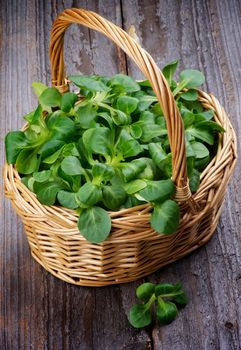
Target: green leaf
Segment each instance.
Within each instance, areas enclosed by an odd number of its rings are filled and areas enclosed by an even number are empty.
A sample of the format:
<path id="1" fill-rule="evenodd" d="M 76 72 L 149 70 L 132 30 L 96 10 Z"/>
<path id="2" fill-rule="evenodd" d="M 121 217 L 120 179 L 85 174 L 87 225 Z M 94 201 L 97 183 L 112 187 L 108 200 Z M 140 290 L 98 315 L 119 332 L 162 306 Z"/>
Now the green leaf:
<path id="1" fill-rule="evenodd" d="M 79 189 L 81 185 L 81 176 L 79 175 L 77 176 L 71 176 L 71 187 L 73 192 L 77 192 Z"/>
<path id="2" fill-rule="evenodd" d="M 163 113 L 159 102 L 158 102 L 152 106 L 151 111 L 155 116 L 159 116 L 164 114 Z"/>
<path id="3" fill-rule="evenodd" d="M 139 179 L 148 180 L 153 180 L 156 175 L 156 165 L 152 159 L 151 158 L 143 157 L 142 158 L 138 158 L 146 161 L 146 166 L 145 168 L 138 176 Z"/>
<path id="4" fill-rule="evenodd" d="M 30 124 L 31 124 L 35 111 L 33 111 L 29 113 L 22 117 Z"/>
<path id="5" fill-rule="evenodd" d="M 198 95 L 197 91 L 193 89 L 190 89 L 184 92 L 180 95 L 181 98 L 187 101 L 194 101 L 198 99 Z"/>
<path id="6" fill-rule="evenodd" d="M 63 149 L 63 155 L 64 157 L 71 156 L 75 156 L 79 157 L 80 155 L 75 143 L 68 143 L 70 144 L 65 144 L 64 148 Z"/>
<path id="7" fill-rule="evenodd" d="M 51 174 L 54 179 L 55 177 L 55 180 L 59 180 L 60 183 L 63 183 L 62 180 L 61 176 L 59 174 L 61 169 L 60 166 L 60 162 L 59 160 L 50 165 Z M 66 184 L 66 180 L 64 183 Z"/>
<path id="8" fill-rule="evenodd" d="M 39 101 L 42 106 L 59 107 L 61 103 L 61 99 L 62 97 L 60 93 L 56 88 L 52 87 L 53 88 L 47 88 L 43 91 L 39 97 Z"/>
<path id="9" fill-rule="evenodd" d="M 166 122 L 164 116 L 162 115 L 158 115 L 160 116 L 156 116 L 155 119 L 156 124 L 157 124 L 163 129 L 167 130 Z"/>
<path id="10" fill-rule="evenodd" d="M 194 115 L 195 119 L 193 124 L 197 125 L 201 122 L 203 122 L 207 121 L 204 115 L 202 114 L 204 113 L 195 113 Z"/>
<path id="11" fill-rule="evenodd" d="M 116 146 L 119 151 L 120 151 L 124 158 L 131 157 L 133 157 L 137 155 L 142 152 L 142 148 L 138 141 L 133 138 L 125 129 L 122 129 L 120 135 L 118 142 Z"/>
<path id="12" fill-rule="evenodd" d="M 173 302 L 178 304 L 179 305 L 186 305 L 188 301 L 187 302 L 187 297 L 184 292 L 180 283 L 176 283 L 175 285 L 164 283 L 166 284 L 159 284 L 155 286 L 155 296 L 158 297 L 164 298 L 170 300 L 170 299 L 174 301 Z"/>
<path id="13" fill-rule="evenodd" d="M 194 122 L 194 115 L 193 113 L 189 111 L 185 111 L 185 113 L 183 115 L 183 120 L 185 129 L 192 125 Z"/>
<path id="14" fill-rule="evenodd" d="M 23 147 L 28 145 L 28 141 L 25 136 L 23 131 L 13 131 L 11 132 L 10 132 L 6 135 L 5 140 L 6 156 L 8 164 L 13 164 L 15 163 L 17 158 Z"/>
<path id="15" fill-rule="evenodd" d="M 148 146 L 151 157 L 156 165 L 161 170 L 162 176 L 170 178 L 172 175 L 172 162 L 171 153 L 168 154 L 163 150 L 161 141 L 157 143 L 150 143 Z"/>
<path id="16" fill-rule="evenodd" d="M 173 285 L 175 293 L 178 293 L 183 292 L 182 286 L 180 282 L 178 282 Z"/>
<path id="17" fill-rule="evenodd" d="M 198 170 L 194 169 L 193 170 L 190 177 L 189 178 L 189 184 L 191 192 L 193 192 L 193 193 L 197 191 L 199 187 L 200 183 L 200 174 Z"/>
<path id="18" fill-rule="evenodd" d="M 96 92 L 107 91 L 109 91 L 109 88 L 101 81 L 97 80 L 96 76 L 92 77 L 83 75 L 80 76 L 69 76 L 68 78 L 77 86 L 82 89 Z"/>
<path id="19" fill-rule="evenodd" d="M 157 118 L 155 118 L 154 114 L 148 111 L 144 111 L 146 112 L 142 112 L 138 123 L 141 127 L 142 128 L 142 132 L 141 141 L 144 142 L 148 142 L 155 137 L 167 135 L 167 129 L 158 124 L 156 124 Z"/>
<path id="20" fill-rule="evenodd" d="M 119 186 L 113 185 L 108 185 L 110 186 L 105 186 L 102 188 L 103 202 L 106 207 L 111 210 L 119 210 L 120 206 L 125 202 L 126 198 L 126 194 L 123 188 Z"/>
<path id="21" fill-rule="evenodd" d="M 78 202 L 78 203 L 89 206 L 93 206 L 94 205 L 102 199 L 102 192 L 99 186 L 93 184 L 89 182 L 87 182 L 82 186 L 76 194 L 76 199 Z"/>
<path id="22" fill-rule="evenodd" d="M 157 303 L 156 315 L 158 321 L 165 325 L 170 324 L 177 316 L 178 311 L 176 305 L 173 303 L 169 301 L 165 302 L 160 298 L 158 298 Z"/>
<path id="23" fill-rule="evenodd" d="M 163 149 L 161 143 L 149 143 L 149 145 L 148 146 L 151 157 L 157 166 L 164 160 L 167 158 L 167 154 L 166 153 Z"/>
<path id="24" fill-rule="evenodd" d="M 171 178 L 172 174 L 172 157 L 170 152 L 167 156 L 167 158 L 162 162 L 158 165 L 158 167 L 161 171 L 161 176 L 165 177 L 166 178 Z"/>
<path id="25" fill-rule="evenodd" d="M 205 78 L 203 74 L 200 71 L 191 69 L 186 69 L 180 73 L 180 79 L 181 85 L 184 81 L 185 83 L 186 84 L 182 87 L 191 88 L 196 88 L 203 84 L 205 82 Z"/>
<path id="26" fill-rule="evenodd" d="M 147 123 L 142 125 L 142 131 L 141 140 L 143 143 L 147 143 L 149 142 L 156 137 L 161 136 L 167 135 L 167 131 L 166 129 L 162 129 L 159 125 L 150 123 Z"/>
<path id="27" fill-rule="evenodd" d="M 135 139 L 139 139 L 142 135 L 142 129 L 140 125 L 138 123 L 137 121 L 137 123 L 133 123 L 130 127 L 130 132 L 131 136 L 135 138 Z"/>
<path id="28" fill-rule="evenodd" d="M 97 114 L 98 120 L 97 118 L 98 122 L 99 122 L 104 126 L 106 126 L 110 128 L 112 130 L 114 126 L 112 117 L 108 113 L 104 112 L 98 112 Z M 91 127 L 93 127 L 92 125 Z M 107 122 L 107 125 L 106 124 Z"/>
<path id="29" fill-rule="evenodd" d="M 199 128 L 196 126 L 191 126 L 193 127 L 188 127 L 186 130 L 187 133 L 189 133 L 196 138 L 205 142 L 209 144 L 209 145 L 213 145 L 214 143 L 214 135 L 213 133 L 208 131 L 203 128 Z"/>
<path id="30" fill-rule="evenodd" d="M 104 155 L 111 154 L 112 143 L 111 140 L 111 130 L 105 127 L 100 127 L 98 128 L 93 128 L 86 130 L 83 134 L 83 142 L 86 149 L 88 151 L 91 153 L 95 153 Z"/>
<path id="31" fill-rule="evenodd" d="M 21 182 L 31 191 L 34 192 L 33 187 L 33 185 L 35 181 L 33 177 L 26 176 L 21 178 Z"/>
<path id="32" fill-rule="evenodd" d="M 18 172 L 22 174 L 30 174 L 36 171 L 39 165 L 39 161 L 37 155 L 36 150 L 23 149 L 19 154 L 16 160 L 16 167 Z"/>
<path id="33" fill-rule="evenodd" d="M 204 116 L 205 119 L 209 121 L 210 120 L 212 119 L 214 115 L 214 111 L 213 110 L 209 110 L 207 111 L 198 113 L 201 114 L 203 116 Z"/>
<path id="34" fill-rule="evenodd" d="M 24 132 L 26 137 L 30 138 L 29 137 L 29 135 L 31 140 L 35 138 L 36 141 L 36 136 L 37 136 L 38 139 L 40 136 L 40 134 L 43 130 L 43 127 L 39 125 L 35 124 L 31 124 L 33 125 L 30 125 L 28 129 Z M 42 134 L 41 136 L 41 140 L 42 138 L 45 142 L 45 137 L 43 136 L 46 136 Z M 40 145 L 43 142 L 39 142 Z M 34 135 L 35 137 L 33 137 L 33 135 L 34 133 L 35 135 Z M 44 127 L 45 130 L 47 128 L 45 127 Z M 31 132 L 31 137 L 30 135 Z"/>
<path id="35" fill-rule="evenodd" d="M 34 92 L 38 99 L 44 91 L 49 87 L 44 84 L 40 82 L 33 82 L 32 85 Z"/>
<path id="36" fill-rule="evenodd" d="M 215 131 L 219 132 L 223 132 L 225 131 L 223 127 L 217 123 L 213 121 L 209 121 L 205 120 L 206 121 L 202 121 L 194 125 L 196 126 L 196 127 L 200 129 L 201 128 L 202 130 L 202 128 L 208 131 L 215 132 Z M 203 113 L 202 114 L 203 116 Z"/>
<path id="37" fill-rule="evenodd" d="M 56 162 L 59 158 L 62 152 L 63 148 L 63 145 L 62 147 L 52 154 L 44 159 L 43 160 L 42 162 L 48 164 L 52 164 Z"/>
<path id="38" fill-rule="evenodd" d="M 127 199 L 123 205 L 121 206 L 124 208 L 130 208 L 146 203 L 145 201 L 141 200 L 136 197 L 138 195 L 136 194 L 134 195 L 128 195 Z"/>
<path id="39" fill-rule="evenodd" d="M 76 119 L 77 123 L 81 128 L 86 129 L 92 128 L 95 127 L 95 119 L 97 115 L 97 113 L 96 108 L 91 104 L 93 103 L 87 103 L 86 105 L 82 106 L 80 106 L 76 112 Z"/>
<path id="40" fill-rule="evenodd" d="M 153 181 L 147 181 L 147 186 L 142 190 L 139 193 L 141 197 L 150 202 L 155 201 L 164 201 L 174 195 L 175 191 L 175 186 L 173 182 L 169 179 L 165 180 Z"/>
<path id="41" fill-rule="evenodd" d="M 31 122 L 31 124 L 36 124 L 40 125 L 41 129 L 39 130 L 45 129 L 45 124 L 43 120 L 43 109 L 41 105 L 38 105 L 38 106 L 34 113 L 33 118 Z"/>
<path id="42" fill-rule="evenodd" d="M 92 172 L 92 173 L 95 184 L 100 184 L 102 180 L 107 181 L 107 180 L 111 180 L 112 178 L 115 174 L 113 167 L 107 164 L 101 163 L 96 163 L 93 165 Z"/>
<path id="43" fill-rule="evenodd" d="M 186 108 L 187 108 L 195 113 L 203 113 L 204 109 L 201 102 L 197 100 L 195 101 L 185 101 L 185 104 Z"/>
<path id="44" fill-rule="evenodd" d="M 186 156 L 187 158 L 194 157 L 195 157 L 195 153 L 192 147 L 190 142 L 186 140 Z"/>
<path id="45" fill-rule="evenodd" d="M 137 298 L 141 300 L 142 301 L 147 302 L 155 292 L 155 284 L 147 282 L 142 284 L 136 289 L 136 292 Z"/>
<path id="46" fill-rule="evenodd" d="M 74 122 L 61 111 L 55 111 L 50 117 L 47 122 L 47 125 L 49 129 L 52 133 L 52 139 L 65 140 L 69 139 L 73 142 L 73 136 L 75 135 L 76 131 L 76 127 Z"/>
<path id="47" fill-rule="evenodd" d="M 41 183 L 42 184 L 34 182 L 34 190 L 37 195 L 37 199 L 43 204 L 51 206 L 52 205 L 55 203 L 57 194 L 62 188 L 62 187 L 59 183 L 55 182 Z"/>
<path id="48" fill-rule="evenodd" d="M 152 321 L 151 314 L 151 310 L 144 305 L 140 304 L 136 304 L 131 307 L 128 318 L 131 325 L 136 328 L 141 328 L 149 325 Z"/>
<path id="49" fill-rule="evenodd" d="M 198 159 L 195 159 L 195 168 L 200 171 L 202 172 L 203 169 L 204 171 L 204 169 L 208 164 L 210 160 L 210 156 L 207 157 Z"/>
<path id="50" fill-rule="evenodd" d="M 69 186 L 68 185 L 68 190 L 72 189 L 71 190 L 71 192 L 77 192 L 81 186 L 81 176 L 83 175 L 68 175 L 64 172 L 63 171 L 60 165 L 61 164 L 58 164 L 58 168 L 55 170 L 57 171 L 56 176 L 57 176 L 62 179 L 66 182 L 67 182 Z"/>
<path id="51" fill-rule="evenodd" d="M 129 115 L 135 111 L 139 102 L 136 98 L 128 96 L 119 96 L 116 103 L 117 108 L 128 115 Z"/>
<path id="52" fill-rule="evenodd" d="M 178 307 L 187 305 L 188 301 L 188 299 L 185 293 L 183 292 L 179 294 L 174 297 L 173 296 L 173 300 Z"/>
<path id="53" fill-rule="evenodd" d="M 149 80 L 142 80 L 137 83 L 142 87 L 151 87 L 151 84 Z"/>
<path id="54" fill-rule="evenodd" d="M 170 86 L 171 84 L 172 78 L 176 70 L 178 64 L 178 60 L 174 60 L 176 61 L 173 61 L 163 67 L 162 72 L 167 81 Z"/>
<path id="55" fill-rule="evenodd" d="M 116 110 L 112 117 L 114 122 L 117 126 L 123 125 L 127 125 L 131 123 L 131 119 L 129 115 L 126 114 L 120 110 Z"/>
<path id="56" fill-rule="evenodd" d="M 146 95 L 139 97 L 139 102 L 137 107 L 137 111 L 140 112 L 142 112 L 148 109 L 153 103 L 158 101 L 156 97 L 157 96 Z"/>
<path id="57" fill-rule="evenodd" d="M 99 207 L 93 207 L 91 208 L 82 209 L 80 216 L 78 220 L 78 227 L 81 234 L 89 241 L 93 243 L 99 243 L 105 240 L 108 236 L 110 232 L 111 228 L 111 219 L 108 214 L 105 210 Z"/>
<path id="58" fill-rule="evenodd" d="M 162 283 L 164 284 L 157 284 L 155 287 L 155 293 L 156 297 L 164 295 L 167 296 L 165 295 L 173 294 L 175 291 L 175 285 L 170 284 L 166 283 Z"/>
<path id="59" fill-rule="evenodd" d="M 32 124 L 39 124 L 40 119 L 41 121 L 43 110 L 41 105 L 38 105 L 37 109 L 32 113 L 31 113 L 24 117 L 26 118 L 25 119 L 29 122 L 30 126 Z M 29 131 L 28 130 L 31 128 L 28 128 L 25 133 Z"/>
<path id="60" fill-rule="evenodd" d="M 62 96 L 60 104 L 60 109 L 65 112 L 67 113 L 74 107 L 75 103 L 77 100 L 77 95 L 75 93 L 69 92 L 67 92 Z"/>
<path id="61" fill-rule="evenodd" d="M 125 190 L 127 194 L 133 194 L 138 192 L 147 186 L 147 185 L 146 181 L 140 180 L 141 179 L 137 179 L 132 181 L 131 181 L 125 184 L 124 187 Z"/>
<path id="62" fill-rule="evenodd" d="M 191 146 L 194 152 L 196 158 L 203 158 L 209 156 L 209 151 L 206 146 L 199 142 L 195 142 L 195 141 L 191 143 Z"/>
<path id="63" fill-rule="evenodd" d="M 58 192 L 57 197 L 58 200 L 60 204 L 61 205 L 66 208 L 72 209 L 76 209 L 79 206 L 76 200 L 76 196 L 75 193 L 70 192 L 61 190 L 61 191 Z"/>
<path id="64" fill-rule="evenodd" d="M 136 81 L 132 78 L 126 75 L 122 74 L 117 74 L 110 80 L 110 84 L 113 86 L 118 85 L 122 86 L 125 92 L 126 91 L 128 93 L 132 93 L 140 90 L 140 87 Z"/>
<path id="65" fill-rule="evenodd" d="M 155 204 L 154 209 L 151 215 L 151 225 L 153 229 L 160 233 L 165 234 L 171 234 L 177 231 L 179 225 L 180 213 L 178 204 L 175 201 L 171 200 L 166 200 L 165 202 L 157 204 Z"/>
<path id="66" fill-rule="evenodd" d="M 58 140 L 54 140 L 50 139 L 50 140 L 43 144 L 43 145 L 38 152 L 40 154 L 41 154 L 42 159 L 44 159 L 50 156 L 63 147 L 65 143 L 63 142 L 65 141 Z"/>
<path id="67" fill-rule="evenodd" d="M 84 174 L 84 170 L 78 158 L 74 156 L 68 156 L 62 161 L 61 166 L 62 171 L 68 175 L 72 175 L 70 176 Z"/>
<path id="68" fill-rule="evenodd" d="M 49 170 L 45 170 L 38 172 L 34 172 L 33 175 L 33 179 L 34 177 L 35 181 L 40 182 L 40 183 L 45 182 L 49 179 L 51 175 L 51 171 Z"/>
<path id="69" fill-rule="evenodd" d="M 136 179 L 137 175 L 143 171 L 146 165 L 146 164 L 145 160 L 141 159 L 136 159 L 131 162 L 127 163 L 121 163 L 119 166 L 125 182 L 128 182 L 135 179 Z"/>

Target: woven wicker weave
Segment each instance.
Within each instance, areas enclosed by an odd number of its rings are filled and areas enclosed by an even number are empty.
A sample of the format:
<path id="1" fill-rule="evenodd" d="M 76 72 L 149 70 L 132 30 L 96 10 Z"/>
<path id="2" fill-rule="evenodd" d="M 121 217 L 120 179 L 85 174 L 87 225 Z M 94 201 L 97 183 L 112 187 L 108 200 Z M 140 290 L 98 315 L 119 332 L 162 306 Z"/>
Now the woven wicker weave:
<path id="1" fill-rule="evenodd" d="M 150 55 L 135 42 L 125 31 L 94 13 L 80 9 L 70 9 L 63 12 L 55 22 L 51 33 L 50 50 L 50 57 L 52 72 L 52 84 L 62 92 L 69 90 L 64 74 L 63 44 L 65 31 L 71 23 L 82 24 L 107 36 L 131 57 L 150 82 L 161 105 L 167 122 L 168 134 L 172 152 L 173 178 L 177 187 L 176 199 L 181 205 L 181 221 L 178 231 L 171 235 L 160 235 L 151 228 L 149 223 L 150 215 L 150 206 L 144 205 L 110 213 L 112 220 L 112 229 L 110 237 L 104 242 L 100 244 L 92 244 L 85 240 L 80 234 L 76 225 L 78 216 L 74 211 L 56 206 L 48 207 L 39 203 L 35 195 L 24 186 L 18 173 L 12 165 L 5 165 L 4 172 L 5 190 L 6 196 L 10 198 L 14 207 L 24 224 L 33 257 L 48 271 L 60 279 L 77 285 L 98 286 L 129 282 L 151 273 L 163 266 L 181 258 L 207 242 L 211 237 L 217 225 L 226 188 L 236 161 L 236 143 L 235 134 L 226 113 L 215 97 L 200 91 L 199 98 L 205 108 L 214 110 L 216 121 L 225 128 L 225 133 L 219 137 L 218 153 L 201 175 L 201 184 L 197 192 L 192 197 L 189 189 L 186 168 L 184 129 L 182 120 L 171 92 L 165 79 Z"/>

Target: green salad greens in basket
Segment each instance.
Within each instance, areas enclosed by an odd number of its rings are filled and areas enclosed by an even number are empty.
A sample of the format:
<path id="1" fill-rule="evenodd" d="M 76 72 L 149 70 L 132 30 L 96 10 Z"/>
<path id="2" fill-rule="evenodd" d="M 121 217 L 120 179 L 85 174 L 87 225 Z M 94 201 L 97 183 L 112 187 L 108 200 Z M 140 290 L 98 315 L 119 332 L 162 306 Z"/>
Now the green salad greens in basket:
<path id="1" fill-rule="evenodd" d="M 6 155 L 8 164 L 14 164 L 25 185 L 36 194 L 38 200 L 44 205 L 58 205 L 75 210 L 79 214 L 78 227 L 81 234 L 90 242 L 97 243 L 104 241 L 111 231 L 111 221 L 108 211 L 116 211 L 148 202 L 153 208 L 150 219 L 151 226 L 160 234 L 171 234 L 177 230 L 179 223 L 179 204 L 174 200 L 175 186 L 171 179 L 172 173 L 171 151 L 167 133 L 166 123 L 159 103 L 148 81 L 137 82 L 130 77 L 122 74 L 118 74 L 112 77 L 98 76 L 70 76 L 69 80 L 78 88 L 78 93 L 68 92 L 62 95 L 55 87 L 50 88 L 40 83 L 32 83 L 39 102 L 37 109 L 24 117 L 28 123 L 24 130 L 9 132 L 6 137 Z M 213 120 L 213 111 L 204 109 L 199 101 L 197 88 L 204 82 L 204 75 L 196 70 L 184 70 L 180 74 L 178 83 L 172 79 L 178 62 L 174 61 L 163 68 L 163 73 L 169 84 L 178 106 L 185 126 L 186 152 L 190 188 L 193 193 L 197 190 L 200 180 L 200 174 L 216 153 L 217 145 L 217 133 L 225 130 Z"/>

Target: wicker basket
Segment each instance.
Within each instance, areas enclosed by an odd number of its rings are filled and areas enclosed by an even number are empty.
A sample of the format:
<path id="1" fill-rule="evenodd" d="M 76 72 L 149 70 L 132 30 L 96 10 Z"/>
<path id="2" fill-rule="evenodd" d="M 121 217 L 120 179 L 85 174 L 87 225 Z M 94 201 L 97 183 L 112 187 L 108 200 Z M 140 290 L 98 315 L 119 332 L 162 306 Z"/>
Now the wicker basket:
<path id="1" fill-rule="evenodd" d="M 172 152 L 173 179 L 177 185 L 176 199 L 181 205 L 181 221 L 178 231 L 171 235 L 160 235 L 149 226 L 150 208 L 147 204 L 111 213 L 112 223 L 112 229 L 110 237 L 104 242 L 100 244 L 93 244 L 85 240 L 80 234 L 76 224 L 78 216 L 74 211 L 57 206 L 47 207 L 38 202 L 34 193 L 30 192 L 22 183 L 19 175 L 14 166 L 6 164 L 4 170 L 5 192 L 7 197 L 11 199 L 13 205 L 24 224 L 33 257 L 48 271 L 57 277 L 67 282 L 84 286 L 101 286 L 129 282 L 149 274 L 170 263 L 186 255 L 207 242 L 211 237 L 217 225 L 220 214 L 226 188 L 236 161 L 236 144 L 235 133 L 225 112 L 215 97 L 200 91 L 199 98 L 205 108 L 215 110 L 215 121 L 224 127 L 226 132 L 219 137 L 218 153 L 201 175 L 201 183 L 197 192 L 192 196 L 189 189 L 186 166 L 184 131 L 183 123 L 171 92 L 165 79 L 150 55 L 135 42 L 125 31 L 94 13 L 81 9 L 70 9 L 64 11 L 54 23 L 51 34 L 50 47 L 50 57 L 52 72 L 52 84 L 62 92 L 69 90 L 64 74 L 63 45 L 65 31 L 71 23 L 82 24 L 107 36 L 131 57 L 150 82 L 161 105 L 167 122 L 168 134 Z"/>

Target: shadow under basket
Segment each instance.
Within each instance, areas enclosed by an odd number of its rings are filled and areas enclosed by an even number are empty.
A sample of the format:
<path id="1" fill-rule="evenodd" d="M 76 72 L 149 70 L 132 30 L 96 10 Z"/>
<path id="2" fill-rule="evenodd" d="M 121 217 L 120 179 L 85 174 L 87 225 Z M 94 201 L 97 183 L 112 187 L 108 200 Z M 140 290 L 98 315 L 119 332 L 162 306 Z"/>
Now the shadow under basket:
<path id="1" fill-rule="evenodd" d="M 209 94 L 199 91 L 199 99 L 205 108 L 214 110 L 214 119 L 226 130 L 219 138 L 218 147 L 216 156 L 202 173 L 200 186 L 197 192 L 191 196 L 191 201 L 194 205 L 190 206 L 190 192 L 186 199 L 180 201 L 181 219 L 178 231 L 170 235 L 163 235 L 156 232 L 150 227 L 150 206 L 146 204 L 116 212 L 109 212 L 112 219 L 112 229 L 111 234 L 107 240 L 100 244 L 94 244 L 86 241 L 79 232 L 77 225 L 78 215 L 72 210 L 56 206 L 49 207 L 41 204 L 33 193 L 26 188 L 14 166 L 6 164 L 4 170 L 5 192 L 24 224 L 32 255 L 44 268 L 55 276 L 67 282 L 82 286 L 102 286 L 130 282 L 149 274 L 168 264 L 181 258 L 203 245 L 211 238 L 216 228 L 224 198 L 226 188 L 236 162 L 236 139 L 234 131 L 224 110 L 220 105 L 216 98 Z M 52 71 L 53 83 L 62 93 L 68 89 L 64 79 L 63 64 L 63 38 L 65 29 L 72 23 L 83 24 L 106 35 L 119 46 L 134 60 L 150 82 L 162 107 L 167 122 L 169 138 L 173 155 L 179 153 L 173 160 L 173 177 L 176 184 L 180 187 L 180 179 L 188 184 L 187 177 L 185 173 L 186 166 L 185 147 L 182 147 L 185 139 L 181 118 L 167 83 L 165 79 L 149 54 L 144 50 L 123 30 L 94 13 L 80 9 L 70 9 L 64 11 L 55 22 L 51 33 L 50 48 L 50 58 Z"/>

